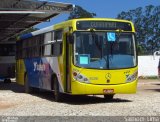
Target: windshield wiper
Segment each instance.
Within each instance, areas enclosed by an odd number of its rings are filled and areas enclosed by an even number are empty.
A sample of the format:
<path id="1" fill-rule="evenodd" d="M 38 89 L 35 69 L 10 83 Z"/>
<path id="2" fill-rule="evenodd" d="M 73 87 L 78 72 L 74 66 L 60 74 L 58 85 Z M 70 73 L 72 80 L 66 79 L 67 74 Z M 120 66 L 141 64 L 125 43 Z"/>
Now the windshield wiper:
<path id="1" fill-rule="evenodd" d="M 121 33 L 124 31 L 120 29 L 118 29 L 116 30 L 117 34 L 116 32 L 116 38 L 115 42 L 111 42 L 111 46 L 110 51 L 112 53 L 110 53 L 112 57 L 113 53 L 113 49 L 115 48 L 115 44 L 116 46 L 119 42 L 119 39 L 121 35 Z"/>
<path id="2" fill-rule="evenodd" d="M 101 55 L 101 59 L 102 57 L 102 49 L 99 43 L 98 42 L 97 40 L 96 42 L 96 35 L 94 29 L 93 28 L 91 29 L 90 30 L 93 42 L 95 42 L 95 44 L 99 51 Z"/>
<path id="3" fill-rule="evenodd" d="M 103 56 L 103 47 L 101 39 L 99 42 L 97 38 L 96 40 L 96 35 L 94 30 L 91 31 L 92 39 L 95 43 L 96 47 L 97 47 L 99 52 L 100 52 L 101 58 L 102 59 L 104 59 L 106 63 L 107 66 L 107 60 L 105 56 Z"/>

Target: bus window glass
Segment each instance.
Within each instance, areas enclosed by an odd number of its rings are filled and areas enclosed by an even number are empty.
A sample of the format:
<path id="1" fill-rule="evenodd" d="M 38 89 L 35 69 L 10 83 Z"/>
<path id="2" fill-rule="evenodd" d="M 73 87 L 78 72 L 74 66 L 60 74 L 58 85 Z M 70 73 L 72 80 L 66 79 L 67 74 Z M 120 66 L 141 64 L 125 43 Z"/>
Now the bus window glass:
<path id="1" fill-rule="evenodd" d="M 51 43 L 49 42 L 53 39 L 51 39 L 52 35 L 51 37 L 51 32 L 47 33 L 44 35 L 44 44 L 46 44 Z"/>
<path id="2" fill-rule="evenodd" d="M 136 65 L 136 50 L 134 42 L 134 35 L 131 33 L 122 33 L 120 34 L 103 32 L 94 32 L 96 33 L 88 32 L 75 32 L 74 36 L 75 40 L 75 44 L 74 48 L 75 52 L 74 53 L 74 64 L 80 67 L 92 68 L 107 69 L 115 69 L 126 68 L 135 67 Z M 82 57 L 82 55 L 88 56 L 86 58 Z M 84 63 L 84 61 L 87 62 L 89 63 Z M 81 59 L 86 59 L 84 60 L 79 60 Z"/>
<path id="3" fill-rule="evenodd" d="M 51 45 L 49 44 L 50 45 L 45 45 L 44 55 L 51 55 Z"/>
<path id="4" fill-rule="evenodd" d="M 62 43 L 60 42 L 56 42 L 58 43 L 54 43 L 53 50 L 53 54 L 54 56 L 58 56 L 61 55 L 62 51 Z"/>
<path id="5" fill-rule="evenodd" d="M 56 56 L 58 56 L 62 54 L 62 32 L 64 31 L 61 30 L 57 30 L 59 31 L 55 31 L 54 35 L 55 33 L 54 38 L 54 42 L 52 46 L 52 49 L 50 50 L 54 51 L 51 53 Z"/>
<path id="6" fill-rule="evenodd" d="M 51 32 L 48 33 L 46 33 L 44 37 L 44 45 L 45 43 L 44 48 L 44 55 L 51 55 L 51 45 L 47 43 L 50 43 L 52 39 L 51 38 Z"/>
<path id="7" fill-rule="evenodd" d="M 62 41 L 62 30 L 57 30 L 59 31 L 55 31 L 55 33 L 54 40 L 58 42 L 58 41 Z"/>
<path id="8" fill-rule="evenodd" d="M 52 35 L 51 39 L 53 40 L 50 41 L 54 42 L 55 40 L 55 32 L 53 30 L 51 37 Z"/>

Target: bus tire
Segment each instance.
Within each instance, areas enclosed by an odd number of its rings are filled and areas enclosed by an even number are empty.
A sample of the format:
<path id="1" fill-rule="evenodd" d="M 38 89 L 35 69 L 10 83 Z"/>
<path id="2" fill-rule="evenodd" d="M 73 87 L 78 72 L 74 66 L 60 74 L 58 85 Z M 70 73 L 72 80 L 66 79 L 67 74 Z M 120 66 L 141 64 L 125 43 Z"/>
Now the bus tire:
<path id="1" fill-rule="evenodd" d="M 4 79 L 4 83 L 11 83 L 11 80 L 9 79 Z"/>
<path id="2" fill-rule="evenodd" d="M 105 94 L 104 97 L 104 99 L 108 101 L 113 100 L 114 94 Z"/>
<path id="3" fill-rule="evenodd" d="M 62 100 L 62 95 L 59 90 L 59 87 L 58 80 L 55 76 L 54 79 L 54 93 L 55 101 L 57 102 L 61 102 Z"/>
<path id="4" fill-rule="evenodd" d="M 24 81 L 25 93 L 31 93 L 32 91 L 32 89 L 29 85 L 28 77 L 26 73 Z"/>

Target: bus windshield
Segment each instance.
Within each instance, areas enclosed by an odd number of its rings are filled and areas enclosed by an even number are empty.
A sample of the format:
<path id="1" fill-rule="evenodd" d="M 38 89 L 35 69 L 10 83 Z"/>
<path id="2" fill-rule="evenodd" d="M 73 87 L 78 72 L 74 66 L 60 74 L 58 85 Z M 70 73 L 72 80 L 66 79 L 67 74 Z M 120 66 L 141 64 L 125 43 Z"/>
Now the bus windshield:
<path id="1" fill-rule="evenodd" d="M 136 55 L 135 38 L 133 33 L 129 33 L 111 32 L 99 32 L 95 31 L 89 32 L 78 32 L 78 31 L 74 33 L 74 65 L 85 68 L 102 69 L 114 69 L 129 68 L 134 67 L 138 64 L 135 63 L 137 62 Z"/>

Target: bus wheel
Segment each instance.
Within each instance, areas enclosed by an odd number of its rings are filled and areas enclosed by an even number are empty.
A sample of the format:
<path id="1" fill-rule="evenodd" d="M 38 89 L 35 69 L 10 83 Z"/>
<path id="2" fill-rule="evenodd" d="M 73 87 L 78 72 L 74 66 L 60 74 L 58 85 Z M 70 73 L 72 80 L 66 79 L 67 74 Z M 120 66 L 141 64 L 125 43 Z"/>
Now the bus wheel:
<path id="1" fill-rule="evenodd" d="M 62 101 L 62 95 L 59 91 L 59 86 L 57 78 L 54 78 L 54 93 L 55 101 L 58 102 Z"/>
<path id="2" fill-rule="evenodd" d="M 4 79 L 4 83 L 11 83 L 11 80 L 9 79 Z"/>
<path id="3" fill-rule="evenodd" d="M 115 94 L 106 94 L 105 96 L 104 94 L 104 99 L 110 101 L 108 100 L 112 100 L 114 95 Z"/>
<path id="4" fill-rule="evenodd" d="M 25 78 L 24 85 L 25 89 L 25 93 L 31 93 L 32 89 L 29 85 L 29 83 L 28 78 L 26 73 Z"/>

